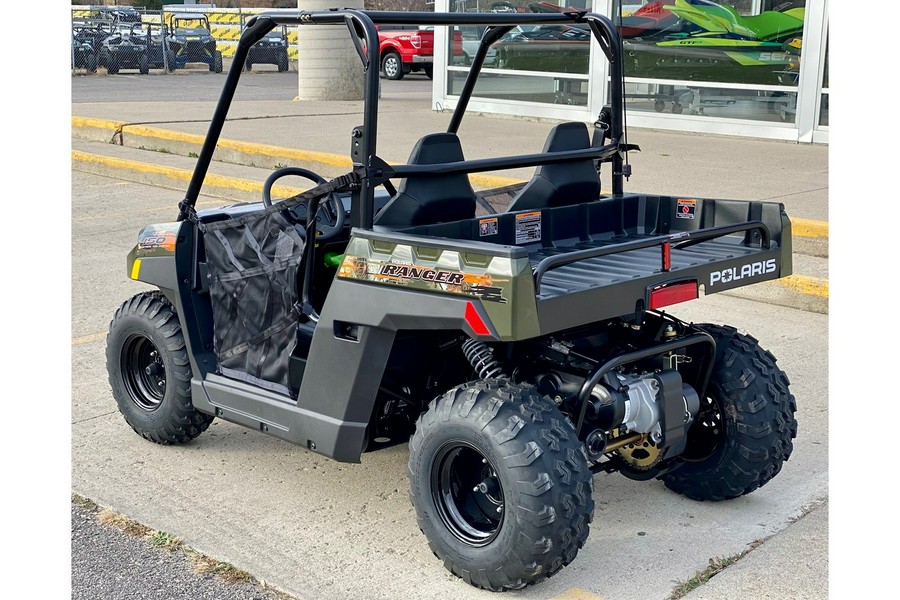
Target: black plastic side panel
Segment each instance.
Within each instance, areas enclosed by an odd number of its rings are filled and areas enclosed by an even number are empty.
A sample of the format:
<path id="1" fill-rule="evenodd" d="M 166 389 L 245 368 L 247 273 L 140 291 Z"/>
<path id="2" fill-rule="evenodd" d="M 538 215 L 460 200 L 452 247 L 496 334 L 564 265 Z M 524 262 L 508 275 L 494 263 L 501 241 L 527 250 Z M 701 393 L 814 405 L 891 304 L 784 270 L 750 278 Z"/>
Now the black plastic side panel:
<path id="1" fill-rule="evenodd" d="M 209 373 L 203 381 L 196 378 L 191 381 L 192 402 L 197 409 L 235 423 L 258 430 L 344 462 L 358 462 L 365 439 L 366 422 L 344 422 L 300 408 L 281 395 L 238 381 Z"/>

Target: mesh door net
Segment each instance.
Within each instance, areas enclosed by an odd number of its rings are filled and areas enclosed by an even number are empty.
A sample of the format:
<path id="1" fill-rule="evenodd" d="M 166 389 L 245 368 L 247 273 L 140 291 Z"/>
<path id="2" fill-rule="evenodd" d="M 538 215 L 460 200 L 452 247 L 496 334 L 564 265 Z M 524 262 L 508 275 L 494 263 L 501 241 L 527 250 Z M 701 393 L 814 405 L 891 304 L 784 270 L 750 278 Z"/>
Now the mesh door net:
<path id="1" fill-rule="evenodd" d="M 298 301 L 298 273 L 306 242 L 292 224 L 279 212 L 260 211 L 243 217 L 201 225 L 203 231 L 208 264 L 211 300 L 213 311 L 215 349 L 221 374 L 251 383 L 289 396 L 288 376 L 290 357 L 296 344 L 296 328 L 299 322 Z"/>

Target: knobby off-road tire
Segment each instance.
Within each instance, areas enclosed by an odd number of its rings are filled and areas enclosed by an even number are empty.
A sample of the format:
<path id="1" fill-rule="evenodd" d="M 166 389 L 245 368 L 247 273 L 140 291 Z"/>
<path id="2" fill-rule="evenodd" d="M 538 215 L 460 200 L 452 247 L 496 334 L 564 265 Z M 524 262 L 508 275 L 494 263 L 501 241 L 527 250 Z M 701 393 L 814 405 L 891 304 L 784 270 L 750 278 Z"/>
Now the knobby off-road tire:
<path id="1" fill-rule="evenodd" d="M 409 446 L 410 499 L 416 510 L 418 525 L 427 538 L 432 551 L 450 571 L 475 587 L 496 591 L 518 589 L 551 576 L 572 561 L 587 538 L 593 513 L 592 478 L 583 449 L 570 422 L 561 414 L 553 402 L 528 385 L 520 385 L 502 379 L 467 383 L 435 399 L 420 417 Z"/>
<path id="2" fill-rule="evenodd" d="M 717 349 L 713 374 L 696 420 L 689 430 L 684 455 L 685 465 L 661 477 L 667 487 L 692 499 L 717 501 L 737 497 L 754 491 L 776 476 L 791 454 L 797 430 L 795 397 L 789 392 L 789 379 L 777 366 L 775 356 L 761 348 L 754 337 L 738 333 L 733 327 L 705 324 L 697 326 L 716 338 Z"/>
<path id="3" fill-rule="evenodd" d="M 208 428 L 214 417 L 196 411 L 191 404 L 190 385 L 192 373 L 180 324 L 174 308 L 160 292 L 146 292 L 136 295 L 122 304 L 112 320 L 107 338 L 107 366 L 110 384 L 119 409 L 128 424 L 145 439 L 161 444 L 174 444 L 185 443 L 195 438 Z"/>
<path id="4" fill-rule="evenodd" d="M 213 54 L 212 61 L 209 67 L 209 71 L 217 73 L 223 73 L 223 59 L 221 51 L 215 51 Z"/>

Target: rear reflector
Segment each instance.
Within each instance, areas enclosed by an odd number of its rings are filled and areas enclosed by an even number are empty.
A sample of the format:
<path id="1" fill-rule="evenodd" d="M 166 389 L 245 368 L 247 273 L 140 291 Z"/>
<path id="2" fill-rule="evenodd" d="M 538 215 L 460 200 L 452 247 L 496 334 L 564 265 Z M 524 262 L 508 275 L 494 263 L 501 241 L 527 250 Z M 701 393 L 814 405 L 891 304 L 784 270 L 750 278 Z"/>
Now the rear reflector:
<path id="1" fill-rule="evenodd" d="M 467 302 L 466 305 L 464 318 L 474 333 L 478 335 L 490 335 L 490 331 L 486 324 L 477 311 L 475 307 L 471 302 Z"/>
<path id="2" fill-rule="evenodd" d="M 655 309 L 691 300 L 698 298 L 698 285 L 696 281 L 674 284 L 657 288 L 651 291 L 649 304 L 651 309 Z"/>

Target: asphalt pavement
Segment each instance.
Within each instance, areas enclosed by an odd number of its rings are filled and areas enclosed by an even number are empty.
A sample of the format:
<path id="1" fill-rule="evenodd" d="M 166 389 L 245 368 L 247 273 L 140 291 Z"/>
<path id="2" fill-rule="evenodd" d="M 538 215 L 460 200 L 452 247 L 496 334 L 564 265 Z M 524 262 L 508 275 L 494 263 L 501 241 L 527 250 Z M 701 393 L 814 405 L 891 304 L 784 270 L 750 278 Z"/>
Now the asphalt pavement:
<path id="1" fill-rule="evenodd" d="M 364 456 L 362 465 L 343 465 L 255 432 L 219 421 L 190 445 L 174 448 L 154 446 L 134 435 L 116 412 L 107 384 L 104 365 L 105 329 L 117 305 L 143 287 L 125 278 L 124 258 L 142 224 L 173 218 L 180 195 L 175 183 L 165 189 L 136 182 L 135 170 L 93 174 L 73 172 L 72 297 L 72 413 L 72 490 L 149 526 L 178 536 L 196 549 L 245 570 L 297 598 L 487 598 L 493 595 L 472 589 L 449 575 L 428 550 L 406 497 L 405 445 Z M 532 599 L 665 599 L 716 558 L 741 557 L 710 580 L 685 596 L 689 599 L 827 598 L 828 400 L 828 319 L 822 312 L 777 303 L 716 295 L 678 308 L 677 316 L 694 321 L 727 322 L 751 332 L 776 355 L 792 382 L 800 426 L 794 454 L 779 476 L 759 491 L 728 503 L 696 503 L 670 493 L 658 482 L 636 482 L 607 474 L 595 477 L 597 508 L 591 536 L 575 562 L 549 581 L 511 596 Z M 791 215 L 812 221 L 828 221 L 828 148 L 749 139 L 632 129 L 629 141 L 643 146 L 631 159 L 635 174 L 625 189 L 652 193 L 781 201 Z M 265 97 L 237 101 L 223 136 L 228 139 L 346 156 L 352 127 L 360 123 L 360 103 L 311 103 Z M 404 161 L 418 136 L 445 128 L 450 115 L 432 110 L 427 84 L 407 80 L 384 83 L 379 153 L 389 161 Z M 210 100 L 98 102 L 95 89 L 89 103 L 73 96 L 72 116 L 142 124 L 188 134 L 204 133 L 214 105 Z M 460 132 L 467 158 L 540 151 L 551 123 L 469 115 Z M 189 153 L 111 144 L 86 137 L 73 138 L 73 150 L 126 162 L 159 165 L 171 173 L 190 163 Z M 827 237 L 820 238 L 800 260 L 808 261 L 811 276 L 827 279 Z M 106 564 L 109 571 L 120 572 L 118 563 L 90 563 L 90 556 L 73 554 L 73 570 L 83 564 Z M 214 166 L 224 175 L 255 168 L 222 161 Z M 786 574 L 776 583 L 765 579 L 776 566 Z M 202 205 L 222 204 L 222 197 L 203 195 Z M 530 174 L 514 170 L 497 176 L 526 179 Z M 73 170 L 88 171 L 85 161 L 73 160 Z M 212 82 L 225 78 L 196 73 Z M 415 93 L 402 86 L 419 85 Z"/>

